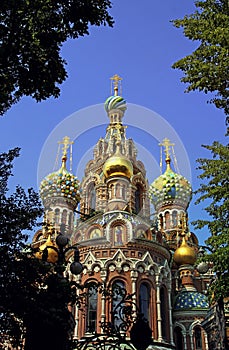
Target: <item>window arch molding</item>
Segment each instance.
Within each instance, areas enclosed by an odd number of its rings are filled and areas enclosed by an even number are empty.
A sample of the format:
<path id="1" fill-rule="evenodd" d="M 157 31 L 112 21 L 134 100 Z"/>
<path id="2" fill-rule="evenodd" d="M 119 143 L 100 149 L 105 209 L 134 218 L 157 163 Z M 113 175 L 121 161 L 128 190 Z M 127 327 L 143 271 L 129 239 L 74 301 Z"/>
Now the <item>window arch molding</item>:
<path id="1" fill-rule="evenodd" d="M 206 332 L 202 326 L 199 320 L 195 320 L 190 326 L 188 332 L 192 342 L 194 350 L 198 350 L 202 349 L 203 345 L 203 343 L 206 344 L 207 342 L 207 336 Z M 201 347 L 196 347 L 195 330 L 198 329 L 201 331 L 201 340 L 202 344 Z"/>
<path id="2" fill-rule="evenodd" d="M 186 349 L 185 343 L 186 344 L 185 340 L 186 332 L 184 326 L 180 324 L 175 324 L 174 331 L 173 329 L 174 337 L 174 343 L 175 341 L 176 350 L 182 350 Z"/>

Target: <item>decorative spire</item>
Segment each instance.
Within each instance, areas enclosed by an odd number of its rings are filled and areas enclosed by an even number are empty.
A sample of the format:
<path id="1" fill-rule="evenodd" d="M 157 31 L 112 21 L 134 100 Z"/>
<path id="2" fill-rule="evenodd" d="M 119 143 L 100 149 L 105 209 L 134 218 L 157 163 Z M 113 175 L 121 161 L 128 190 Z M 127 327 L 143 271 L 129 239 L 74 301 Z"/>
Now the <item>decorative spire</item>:
<path id="1" fill-rule="evenodd" d="M 122 78 L 116 74 L 114 76 L 110 78 L 111 82 L 111 95 L 112 93 L 112 84 L 113 86 L 114 92 L 114 96 L 118 96 L 118 89 L 120 86 L 120 96 L 122 92 L 122 86 L 121 84 Z"/>
<path id="2" fill-rule="evenodd" d="M 175 146 L 174 145 L 173 142 L 172 144 L 168 138 L 166 138 L 162 141 L 163 142 L 158 145 L 162 147 L 163 146 L 164 146 L 164 150 L 166 157 L 166 163 L 168 160 L 169 162 L 171 158 L 170 157 L 170 153 L 171 147 Z"/>
<path id="3" fill-rule="evenodd" d="M 67 136 L 65 136 L 62 141 L 59 141 L 58 144 L 63 144 L 63 150 L 62 148 L 63 156 L 63 157 L 67 155 L 67 151 L 70 145 L 71 145 L 75 142 L 74 141 L 70 141 L 70 138 Z"/>
<path id="4" fill-rule="evenodd" d="M 159 145 L 161 148 L 160 165 L 161 175 L 162 173 L 162 147 L 164 147 L 165 157 L 166 157 L 165 159 L 167 166 L 167 170 L 172 168 L 170 168 L 171 156 L 171 152 L 173 157 L 173 163 L 178 174 L 179 172 L 179 171 L 175 154 L 174 149 L 174 143 L 170 143 L 172 142 L 167 138 L 165 138 Z"/>
<path id="5" fill-rule="evenodd" d="M 70 138 L 68 136 L 64 136 L 66 137 L 63 137 L 62 141 L 58 141 L 59 146 L 60 145 L 63 145 L 62 150 L 62 167 L 64 167 L 65 169 L 67 157 L 67 151 L 69 147 L 70 146 L 71 146 L 70 149 L 70 172 L 71 170 L 72 154 L 72 145 L 74 142 L 75 141 L 70 141 Z"/>

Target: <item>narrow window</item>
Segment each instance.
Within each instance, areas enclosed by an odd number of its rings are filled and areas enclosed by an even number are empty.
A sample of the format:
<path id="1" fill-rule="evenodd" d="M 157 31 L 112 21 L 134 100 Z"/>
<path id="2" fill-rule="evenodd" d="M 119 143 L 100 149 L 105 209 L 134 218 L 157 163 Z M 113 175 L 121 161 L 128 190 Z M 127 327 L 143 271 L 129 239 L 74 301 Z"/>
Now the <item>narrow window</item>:
<path id="1" fill-rule="evenodd" d="M 55 223 L 58 225 L 60 221 L 60 209 L 56 208 L 55 211 Z"/>
<path id="2" fill-rule="evenodd" d="M 96 331 L 97 317 L 97 309 L 98 295 L 96 285 L 92 283 L 89 287 L 88 289 L 88 293 L 87 320 L 87 332 L 94 332 Z"/>
<path id="3" fill-rule="evenodd" d="M 67 211 L 65 208 L 62 213 L 62 224 L 66 225 L 67 223 Z"/>
<path id="4" fill-rule="evenodd" d="M 176 350 L 183 350 L 184 348 L 184 344 L 182 331 L 180 327 L 175 327 L 174 332 L 174 340 L 176 348 Z"/>
<path id="5" fill-rule="evenodd" d="M 177 225 L 177 211 L 173 211 L 172 214 L 172 223 L 173 227 L 176 227 Z"/>
<path id="6" fill-rule="evenodd" d="M 201 331 L 200 327 L 196 327 L 194 330 L 195 347 L 195 350 L 202 350 L 202 340 Z"/>
<path id="7" fill-rule="evenodd" d="M 138 213 L 139 213 L 143 206 L 143 201 L 142 190 L 140 186 L 138 185 L 136 190 L 135 193 L 135 212 Z"/>
<path id="8" fill-rule="evenodd" d="M 160 229 L 163 229 L 163 217 L 161 213 L 159 216 Z"/>
<path id="9" fill-rule="evenodd" d="M 170 213 L 167 211 L 165 214 L 165 229 L 169 229 L 170 227 Z"/>
<path id="10" fill-rule="evenodd" d="M 140 311 L 144 318 L 148 321 L 149 321 L 150 312 L 149 308 L 150 302 L 150 289 L 148 284 L 146 283 L 142 283 L 140 286 L 139 301 L 139 305 Z"/>
<path id="11" fill-rule="evenodd" d="M 122 325 L 123 325 L 125 321 L 123 313 L 124 303 L 124 298 L 126 293 L 125 289 L 125 285 L 123 281 L 117 280 L 113 283 L 112 288 L 112 322 L 116 330 L 122 330 Z"/>

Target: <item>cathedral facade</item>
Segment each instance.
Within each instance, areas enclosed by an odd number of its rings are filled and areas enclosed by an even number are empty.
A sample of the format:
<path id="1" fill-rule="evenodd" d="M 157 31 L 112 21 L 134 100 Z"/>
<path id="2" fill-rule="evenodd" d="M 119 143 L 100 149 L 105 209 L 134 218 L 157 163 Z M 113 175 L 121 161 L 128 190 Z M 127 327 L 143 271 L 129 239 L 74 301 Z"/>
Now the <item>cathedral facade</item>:
<path id="1" fill-rule="evenodd" d="M 188 222 L 188 208 L 192 195 L 192 188 L 187 179 L 173 170 L 171 155 L 172 143 L 167 139 L 161 140 L 161 145 L 164 149 L 164 171 L 152 184 L 148 183 L 144 164 L 137 156 L 137 150 L 133 140 L 126 137 L 126 126 L 122 123 L 127 106 L 126 101 L 118 93 L 120 77 L 113 76 L 114 92 L 105 102 L 105 108 L 108 118 L 108 124 L 103 137 L 99 138 L 93 150 L 93 159 L 88 162 L 85 168 L 84 175 L 80 182 L 74 175 L 67 170 L 67 151 L 71 141 L 66 137 L 62 140 L 63 149 L 62 164 L 59 170 L 50 174 L 41 182 L 40 193 L 44 205 L 45 215 L 44 220 L 52 224 L 56 231 L 68 236 L 71 246 L 78 246 L 83 270 L 79 276 L 75 276 L 68 270 L 68 278 L 88 287 L 87 301 L 84 308 L 75 306 L 72 310 L 75 322 L 74 338 L 79 340 L 93 333 L 101 334 L 103 322 L 110 322 L 118 329 L 121 316 L 112 318 L 112 308 L 116 307 L 119 300 L 118 296 L 113 300 L 98 290 L 97 285 L 105 286 L 109 290 L 117 286 L 132 298 L 133 304 L 147 323 L 152 341 L 151 349 L 208 350 L 207 334 L 201 325 L 209 309 L 206 293 L 210 277 L 209 271 L 201 275 L 195 267 L 198 254 L 198 240 L 195 234 L 189 231 Z M 55 235 L 47 237 L 44 228 L 35 234 L 33 244 L 41 249 L 55 243 Z M 155 213 L 152 220 L 152 205 Z"/>

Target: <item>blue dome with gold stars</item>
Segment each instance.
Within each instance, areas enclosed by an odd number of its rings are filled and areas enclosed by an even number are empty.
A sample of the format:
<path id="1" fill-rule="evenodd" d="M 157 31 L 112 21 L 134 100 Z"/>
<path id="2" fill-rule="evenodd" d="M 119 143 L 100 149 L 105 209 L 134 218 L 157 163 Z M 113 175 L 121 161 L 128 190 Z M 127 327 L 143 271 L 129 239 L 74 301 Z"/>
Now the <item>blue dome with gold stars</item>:
<path id="1" fill-rule="evenodd" d="M 205 295 L 196 291 L 181 291 L 177 296 L 175 300 L 174 306 L 174 310 L 178 310 L 197 309 L 207 309 L 209 306 L 207 298 Z"/>

